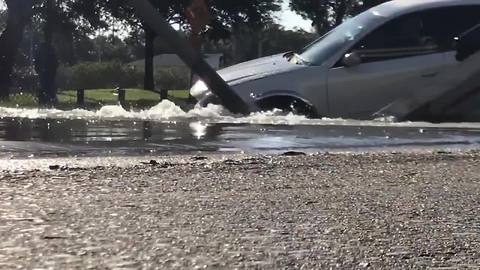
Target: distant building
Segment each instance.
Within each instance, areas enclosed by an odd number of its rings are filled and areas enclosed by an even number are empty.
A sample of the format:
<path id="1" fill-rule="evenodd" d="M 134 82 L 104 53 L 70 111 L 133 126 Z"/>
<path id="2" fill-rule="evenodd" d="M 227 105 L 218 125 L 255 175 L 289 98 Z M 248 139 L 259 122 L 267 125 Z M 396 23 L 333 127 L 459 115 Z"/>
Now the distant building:
<path id="1" fill-rule="evenodd" d="M 159 69 L 163 68 L 174 67 L 182 67 L 187 68 L 183 61 L 175 54 L 162 54 L 155 56 L 153 61 L 155 69 L 159 68 Z M 205 54 L 204 56 L 207 63 L 216 70 L 220 69 L 223 65 L 223 53 L 217 53 L 215 54 Z M 141 59 L 130 63 L 130 65 L 141 68 L 145 67 L 144 66 L 145 60 Z"/>

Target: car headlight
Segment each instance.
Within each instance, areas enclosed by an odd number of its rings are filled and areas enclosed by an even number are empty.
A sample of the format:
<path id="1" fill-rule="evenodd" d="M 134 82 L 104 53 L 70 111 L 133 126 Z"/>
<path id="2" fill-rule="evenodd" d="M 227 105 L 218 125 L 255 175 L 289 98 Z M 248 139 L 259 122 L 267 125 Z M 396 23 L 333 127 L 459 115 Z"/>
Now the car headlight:
<path id="1" fill-rule="evenodd" d="M 194 97 L 199 97 L 204 95 L 209 90 L 207 85 L 201 80 L 198 80 L 192 87 L 190 91 L 190 94 Z"/>

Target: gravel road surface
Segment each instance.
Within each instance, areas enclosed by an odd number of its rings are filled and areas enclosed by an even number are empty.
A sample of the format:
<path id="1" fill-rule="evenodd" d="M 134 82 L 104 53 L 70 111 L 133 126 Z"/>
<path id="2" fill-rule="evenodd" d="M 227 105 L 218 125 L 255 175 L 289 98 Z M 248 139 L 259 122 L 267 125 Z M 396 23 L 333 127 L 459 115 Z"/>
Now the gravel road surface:
<path id="1" fill-rule="evenodd" d="M 126 166 L 70 167 L 53 166 L 36 170 L 5 170 L 0 172 L 0 269 L 309 269 L 480 269 L 480 154 L 472 153 L 333 154 L 263 157 L 238 156 L 231 159 L 211 157 L 184 157 L 182 162 L 166 158 Z"/>

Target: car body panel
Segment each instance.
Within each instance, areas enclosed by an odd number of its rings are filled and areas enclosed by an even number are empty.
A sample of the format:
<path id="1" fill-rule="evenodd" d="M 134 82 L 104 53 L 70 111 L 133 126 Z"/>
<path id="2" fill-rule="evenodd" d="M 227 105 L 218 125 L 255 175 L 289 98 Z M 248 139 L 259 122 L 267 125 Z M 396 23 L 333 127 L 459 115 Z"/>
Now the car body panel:
<path id="1" fill-rule="evenodd" d="M 218 71 L 219 75 L 227 82 L 232 85 L 240 83 L 243 81 L 260 79 L 267 76 L 272 75 L 276 75 L 291 72 L 300 68 L 300 66 L 290 63 L 286 57 L 284 57 L 285 53 L 275 55 L 261 58 L 255 60 L 249 61 L 232 66 Z"/>
<path id="2" fill-rule="evenodd" d="M 372 114 L 378 111 L 386 105 L 391 103 L 400 98 L 413 96 L 417 92 L 427 92 L 431 88 L 435 88 L 442 85 L 443 80 L 441 74 L 445 70 L 444 64 L 445 62 L 443 53 L 438 53 L 413 57 L 361 64 L 355 67 L 341 67 L 330 69 L 328 79 L 328 89 L 330 106 L 331 108 L 330 115 L 334 117 L 342 117 L 371 118 Z"/>
<path id="3" fill-rule="evenodd" d="M 480 89 L 480 68 L 478 63 L 480 63 L 480 51 L 474 54 L 464 61 L 460 62 L 456 60 L 456 52 L 447 52 L 444 54 L 446 63 L 444 67 L 444 71 L 439 75 L 443 78 L 444 85 L 440 88 L 429 89 L 429 91 L 417 91 L 412 95 L 408 97 L 400 98 L 389 104 L 380 110 L 376 115 L 387 115 L 392 116 L 399 120 L 420 120 L 419 117 L 425 121 L 432 120 L 439 121 L 438 117 L 447 113 L 457 100 L 461 100 L 464 96 Z M 417 112 L 427 105 L 424 109 L 428 112 Z M 462 110 L 462 108 L 453 108 L 457 110 Z"/>

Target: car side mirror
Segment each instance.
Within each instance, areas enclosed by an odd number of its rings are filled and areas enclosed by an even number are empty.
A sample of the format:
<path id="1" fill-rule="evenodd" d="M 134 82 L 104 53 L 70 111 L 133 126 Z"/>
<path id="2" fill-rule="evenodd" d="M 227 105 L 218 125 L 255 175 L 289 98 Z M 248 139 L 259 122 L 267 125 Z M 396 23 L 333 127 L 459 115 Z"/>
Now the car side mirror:
<path id="1" fill-rule="evenodd" d="M 342 63 L 347 67 L 352 67 L 360 65 L 362 61 L 360 55 L 356 52 L 353 52 L 345 54 L 342 60 Z"/>

